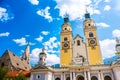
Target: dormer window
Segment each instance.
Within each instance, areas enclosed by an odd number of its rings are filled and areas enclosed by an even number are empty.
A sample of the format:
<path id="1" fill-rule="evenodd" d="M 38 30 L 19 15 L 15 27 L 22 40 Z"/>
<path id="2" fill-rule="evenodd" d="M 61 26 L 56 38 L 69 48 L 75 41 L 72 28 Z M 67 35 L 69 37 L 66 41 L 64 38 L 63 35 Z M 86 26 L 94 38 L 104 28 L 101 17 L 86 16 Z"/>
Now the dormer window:
<path id="1" fill-rule="evenodd" d="M 19 66 L 18 62 L 17 64 L 16 62 L 17 66 Z"/>

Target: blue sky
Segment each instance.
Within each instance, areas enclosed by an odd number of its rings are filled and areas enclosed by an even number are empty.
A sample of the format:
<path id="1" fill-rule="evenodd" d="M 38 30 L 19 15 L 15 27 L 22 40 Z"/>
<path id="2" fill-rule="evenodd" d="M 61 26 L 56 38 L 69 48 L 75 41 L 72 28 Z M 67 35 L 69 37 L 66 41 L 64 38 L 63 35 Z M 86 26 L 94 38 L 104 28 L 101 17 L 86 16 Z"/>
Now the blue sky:
<path id="1" fill-rule="evenodd" d="M 59 63 L 60 57 L 59 59 L 60 53 L 59 47 L 60 45 L 60 36 L 61 26 L 63 23 L 63 18 L 67 11 L 68 15 L 69 13 L 70 22 L 72 26 L 74 38 L 76 34 L 82 35 L 80 36 L 84 37 L 83 26 L 84 16 L 86 8 L 91 15 L 91 17 L 95 22 L 96 28 L 97 26 L 97 31 L 100 42 L 101 50 L 103 59 L 109 57 L 114 56 L 115 50 L 115 43 L 116 45 L 115 39 L 116 37 L 120 38 L 120 13 L 120 1 L 118 0 L 0 0 L 0 57 L 4 53 L 6 49 L 8 49 L 14 53 L 19 56 L 22 56 L 23 53 L 27 43 L 27 41 L 30 41 L 31 54 L 30 56 L 32 65 L 37 63 L 38 59 L 38 55 L 41 50 L 41 48 L 45 47 L 46 48 L 47 58 L 47 63 L 50 64 L 54 64 Z"/>

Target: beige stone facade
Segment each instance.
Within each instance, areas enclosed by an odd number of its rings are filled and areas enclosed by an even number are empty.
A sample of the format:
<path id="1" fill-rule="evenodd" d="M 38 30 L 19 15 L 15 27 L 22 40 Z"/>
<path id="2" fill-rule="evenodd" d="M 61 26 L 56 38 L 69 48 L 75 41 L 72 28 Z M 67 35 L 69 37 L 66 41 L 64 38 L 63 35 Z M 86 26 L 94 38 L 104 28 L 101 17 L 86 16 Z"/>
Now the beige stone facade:
<path id="1" fill-rule="evenodd" d="M 83 38 L 81 36 L 77 35 L 74 39 L 73 42 L 74 40 L 73 45 L 73 63 L 77 65 L 82 65 L 88 63 L 88 58 L 86 46 L 85 42 L 83 42 Z"/>

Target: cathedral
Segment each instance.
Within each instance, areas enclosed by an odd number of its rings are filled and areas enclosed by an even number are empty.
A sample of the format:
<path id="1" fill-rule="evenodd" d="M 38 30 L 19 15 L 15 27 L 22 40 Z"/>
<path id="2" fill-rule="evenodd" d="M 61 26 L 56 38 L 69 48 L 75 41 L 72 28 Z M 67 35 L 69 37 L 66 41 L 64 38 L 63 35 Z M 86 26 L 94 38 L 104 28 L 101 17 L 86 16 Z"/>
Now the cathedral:
<path id="1" fill-rule="evenodd" d="M 84 28 L 85 42 L 83 41 L 83 37 L 79 36 L 81 35 L 75 35 L 77 36 L 73 37 L 72 26 L 70 25 L 68 16 L 66 16 L 64 17 L 64 21 L 61 27 L 60 38 L 60 68 L 53 68 L 49 66 L 47 66 L 46 61 L 47 55 L 44 50 L 43 48 L 42 52 L 39 55 L 39 61 L 37 65 L 31 71 L 31 75 L 30 79 L 33 80 L 120 80 L 120 76 L 119 78 L 120 72 L 120 57 L 115 61 L 114 61 L 110 64 L 107 65 L 103 64 L 103 62 L 100 48 L 99 41 L 97 33 L 97 28 L 96 28 L 94 20 L 91 18 L 89 13 L 87 11 L 85 14 L 85 19 L 83 22 Z M 117 44 L 116 45 L 116 51 L 119 52 L 120 52 L 120 44 L 119 40 L 116 40 Z"/>

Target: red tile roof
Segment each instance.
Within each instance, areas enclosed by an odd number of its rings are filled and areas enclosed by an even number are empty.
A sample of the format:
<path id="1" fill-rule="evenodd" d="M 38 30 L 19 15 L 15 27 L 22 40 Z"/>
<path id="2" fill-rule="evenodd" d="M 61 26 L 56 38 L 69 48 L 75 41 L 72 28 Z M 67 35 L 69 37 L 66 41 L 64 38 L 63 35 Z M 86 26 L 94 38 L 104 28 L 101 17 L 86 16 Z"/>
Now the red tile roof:
<path id="1" fill-rule="evenodd" d="M 7 73 L 7 76 L 10 77 L 15 77 L 19 75 L 20 74 L 22 74 L 27 77 L 30 77 L 30 71 L 11 71 Z"/>

